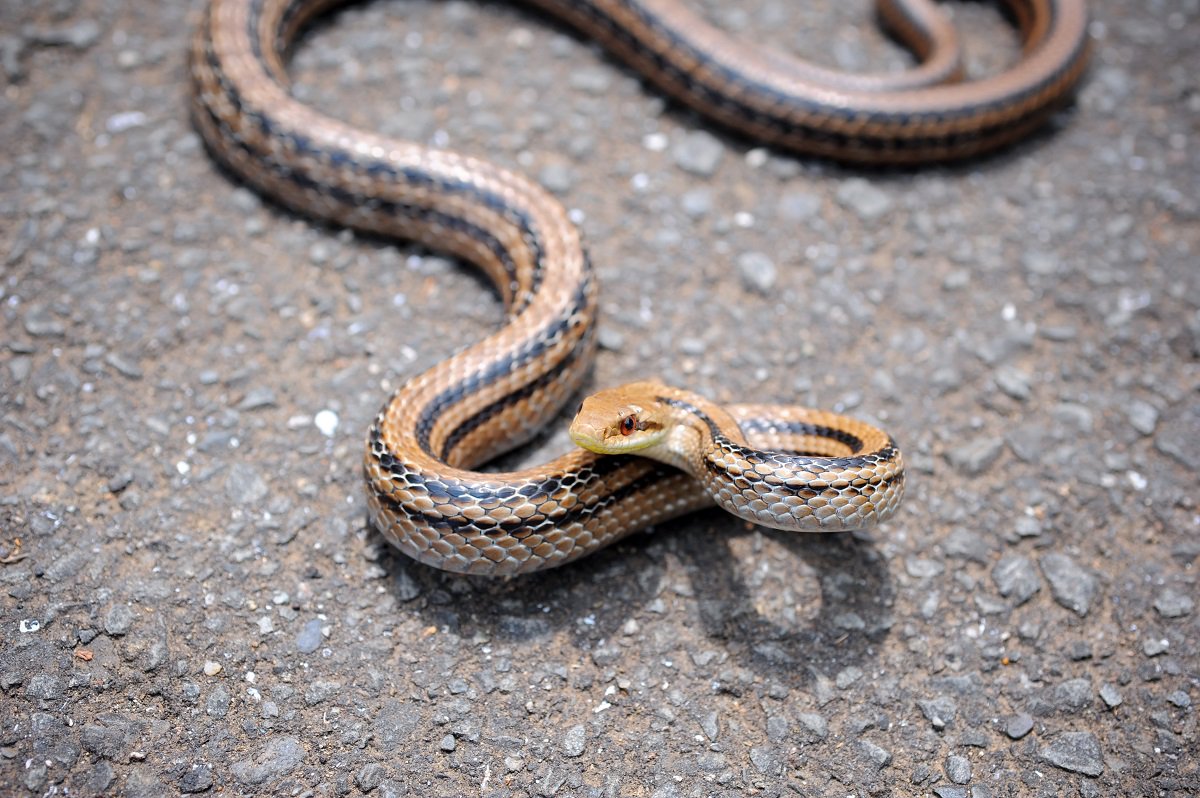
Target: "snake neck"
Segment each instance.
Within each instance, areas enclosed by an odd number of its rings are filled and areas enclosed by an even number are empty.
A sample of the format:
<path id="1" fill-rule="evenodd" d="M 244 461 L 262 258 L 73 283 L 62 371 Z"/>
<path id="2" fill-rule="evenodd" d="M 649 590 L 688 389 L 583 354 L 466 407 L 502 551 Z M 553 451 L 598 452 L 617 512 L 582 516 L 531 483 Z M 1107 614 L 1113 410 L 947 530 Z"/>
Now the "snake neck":
<path id="1" fill-rule="evenodd" d="M 669 432 L 662 442 L 643 454 L 699 477 L 706 472 L 706 461 L 717 451 L 729 446 L 746 446 L 746 440 L 736 420 L 727 410 L 702 396 L 691 392 L 662 385 L 655 397 L 657 414 L 668 420 Z"/>

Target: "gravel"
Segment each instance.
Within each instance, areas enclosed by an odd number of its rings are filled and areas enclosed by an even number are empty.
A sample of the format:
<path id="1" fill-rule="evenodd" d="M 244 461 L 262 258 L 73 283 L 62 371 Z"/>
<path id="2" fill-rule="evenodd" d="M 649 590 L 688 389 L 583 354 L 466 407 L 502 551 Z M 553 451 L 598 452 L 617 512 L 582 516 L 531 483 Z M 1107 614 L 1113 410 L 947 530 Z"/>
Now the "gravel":
<path id="1" fill-rule="evenodd" d="M 268 739 L 254 760 L 240 760 L 233 764 L 231 770 L 234 777 L 243 785 L 259 785 L 290 773 L 298 767 L 305 758 L 306 754 L 304 747 L 297 738 L 290 736 L 279 736 Z"/>
<path id="2" fill-rule="evenodd" d="M 777 270 L 774 262 L 765 254 L 758 252 L 747 252 L 738 257 L 737 264 L 739 273 L 746 288 L 765 296 L 769 294 L 777 280 Z"/>
<path id="3" fill-rule="evenodd" d="M 569 729 L 563 736 L 561 746 L 564 754 L 569 757 L 579 757 L 584 753 L 586 746 L 586 732 L 583 724 L 576 724 Z"/>
<path id="4" fill-rule="evenodd" d="M 1041 557 L 1039 563 L 1042 571 L 1050 585 L 1055 600 L 1062 606 L 1075 612 L 1082 617 L 1087 615 L 1098 588 L 1095 577 L 1068 556 L 1056 553 L 1050 553 Z"/>
<path id="5" fill-rule="evenodd" d="M 712 134 L 702 130 L 694 130 L 686 133 L 675 142 L 672 151 L 675 163 L 686 172 L 701 177 L 709 177 L 715 173 L 725 153 L 725 148 L 721 141 Z"/>
<path id="6" fill-rule="evenodd" d="M 1023 738 L 1033 729 L 1034 723 L 1033 717 L 1026 713 L 1022 713 L 1009 717 L 1005 724 L 1005 733 L 1011 738 L 1015 740 Z"/>
<path id="7" fill-rule="evenodd" d="M 1191 614 L 1194 609 L 1194 601 L 1192 597 L 1171 588 L 1166 588 L 1154 599 L 1154 607 L 1163 618 L 1180 618 Z"/>
<path id="8" fill-rule="evenodd" d="M 1004 447 L 1004 439 L 998 436 L 987 436 L 962 442 L 954 448 L 946 452 L 946 459 L 951 466 L 969 476 L 979 476 L 993 466 L 1000 457 Z"/>
<path id="9" fill-rule="evenodd" d="M 1063 732 L 1047 743 L 1042 750 L 1042 756 L 1045 760 L 1062 769 L 1095 777 L 1103 774 L 1103 760 L 1099 742 L 1095 735 L 1089 732 Z"/>
<path id="10" fill-rule="evenodd" d="M 970 782 L 972 774 L 971 764 L 967 758 L 957 755 L 951 755 L 946 758 L 944 769 L 947 778 L 955 784 L 966 784 Z"/>
<path id="11" fill-rule="evenodd" d="M 296 647 L 299 652 L 303 654 L 309 654 L 315 652 L 320 646 L 322 642 L 321 624 L 318 619 L 310 619 L 301 628 L 299 633 L 296 637 Z"/>
<path id="12" fill-rule="evenodd" d="M 862 221 L 870 223 L 878 221 L 892 210 L 893 202 L 886 192 L 877 186 L 862 178 L 850 178 L 839 187 L 836 193 L 837 200 L 844 207 L 856 214 Z"/>
<path id="13" fill-rule="evenodd" d="M 919 700 L 918 704 L 922 713 L 934 729 L 941 731 L 953 723 L 958 711 L 957 702 L 950 696 L 937 696 L 932 698 Z"/>
<path id="14" fill-rule="evenodd" d="M 1024 604 L 1041 589 L 1041 580 L 1032 562 L 1026 557 L 1018 555 L 1007 555 L 997 562 L 991 573 L 992 579 L 1001 595 L 1005 597 L 1011 597 L 1016 605 Z"/>

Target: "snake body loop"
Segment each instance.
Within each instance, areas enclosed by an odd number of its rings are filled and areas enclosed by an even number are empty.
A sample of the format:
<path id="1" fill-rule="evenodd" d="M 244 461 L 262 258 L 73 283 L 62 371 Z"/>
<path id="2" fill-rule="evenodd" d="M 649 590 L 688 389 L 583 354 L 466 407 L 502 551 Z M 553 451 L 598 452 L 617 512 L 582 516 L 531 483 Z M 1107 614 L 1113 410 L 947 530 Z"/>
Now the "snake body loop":
<path id="1" fill-rule="evenodd" d="M 512 574 L 561 565 L 634 531 L 714 502 L 699 480 L 648 459 L 575 451 L 544 465 L 510 473 L 481 473 L 471 469 L 530 438 L 577 391 L 594 358 L 597 285 L 576 229 L 559 203 L 533 182 L 481 160 L 355 129 L 297 102 L 287 91 L 286 53 L 304 25 L 339 0 L 210 0 L 190 52 L 194 122 L 212 152 L 249 184 L 300 212 L 365 231 L 413 240 L 475 263 L 490 277 L 506 305 L 506 322 L 495 333 L 408 381 L 388 400 L 370 429 L 365 455 L 369 508 L 375 524 L 402 551 L 430 565 L 457 572 Z M 974 83 L 940 85 L 960 75 L 956 38 L 924 0 L 892 0 L 881 5 L 881 17 L 925 61 L 900 76 L 841 76 L 776 52 L 737 43 L 672 0 L 536 0 L 535 4 L 592 36 L 674 98 L 747 135 L 801 152 L 870 163 L 908 163 L 964 157 L 999 147 L 1033 130 L 1067 97 L 1085 67 L 1088 47 L 1083 0 L 1011 0 L 1007 3 L 1022 33 L 1025 56 L 1006 73 Z M 799 529 L 844 529 L 876 523 L 891 514 L 904 491 L 901 457 L 885 434 L 847 418 L 789 407 L 735 406 L 725 408 L 728 471 L 726 505 L 750 505 L 755 521 L 773 520 L 759 505 L 790 505 Z M 801 453 L 811 466 L 809 478 L 783 477 L 743 447 Z"/>

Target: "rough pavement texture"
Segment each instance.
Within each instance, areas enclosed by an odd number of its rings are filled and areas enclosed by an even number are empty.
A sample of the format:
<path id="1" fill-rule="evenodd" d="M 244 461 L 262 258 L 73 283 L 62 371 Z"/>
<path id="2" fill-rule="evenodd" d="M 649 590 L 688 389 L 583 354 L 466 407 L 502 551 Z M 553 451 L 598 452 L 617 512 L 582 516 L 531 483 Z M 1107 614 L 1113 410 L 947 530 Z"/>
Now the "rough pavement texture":
<path id="1" fill-rule="evenodd" d="M 481 154 L 539 177 L 577 211 L 603 279 L 604 345 L 595 384 L 657 374 L 724 400 L 794 400 L 877 419 L 903 443 L 913 468 L 906 508 L 871 534 L 800 538 L 745 527 L 713 511 L 636 538 L 562 571 L 503 583 L 448 576 L 404 560 L 366 528 L 359 460 L 365 426 L 391 387 L 497 324 L 500 307 L 468 269 L 417 249 L 322 228 L 276 210 L 214 168 L 186 119 L 183 50 L 196 5 L 105 0 L 16 0 L 0 8 L 0 264 L 0 694 L 0 793 L 11 795 L 314 794 L 547 796 L 870 795 L 1006 796 L 1193 795 L 1200 787 L 1197 752 L 1200 411 L 1200 172 L 1196 2 L 1095 2 L 1098 59 L 1078 102 L 1044 135 L 1004 155 L 954 169 L 867 174 L 757 149 L 664 102 L 582 40 L 521 9 L 473 3 L 380 2 L 358 5 L 311 33 L 295 54 L 296 94 L 355 123 Z M 719 23 L 848 68 L 895 67 L 905 60 L 870 27 L 865 4 L 763 2 L 710 4 Z M 954 5 L 981 70 L 1005 63 L 1013 38 L 991 9 Z M 566 447 L 562 424 L 544 447 Z"/>

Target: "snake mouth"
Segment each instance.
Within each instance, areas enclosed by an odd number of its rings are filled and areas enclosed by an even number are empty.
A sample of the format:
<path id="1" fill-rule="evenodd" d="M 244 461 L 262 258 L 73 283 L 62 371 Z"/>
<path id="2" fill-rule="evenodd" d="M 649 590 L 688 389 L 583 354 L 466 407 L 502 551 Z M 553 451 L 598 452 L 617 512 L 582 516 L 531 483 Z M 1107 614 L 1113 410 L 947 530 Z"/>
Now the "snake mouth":
<path id="1" fill-rule="evenodd" d="M 652 443 L 637 436 L 631 437 L 623 436 L 612 428 L 594 423 L 577 417 L 569 428 L 568 433 L 571 439 L 577 446 L 598 454 L 611 455 L 635 453 L 648 447 Z"/>
<path id="2" fill-rule="evenodd" d="M 619 453 L 619 450 L 607 444 L 607 437 L 603 428 L 599 428 L 593 424 L 577 418 L 570 426 L 568 432 L 570 438 L 577 446 L 599 454 L 612 454 Z"/>

